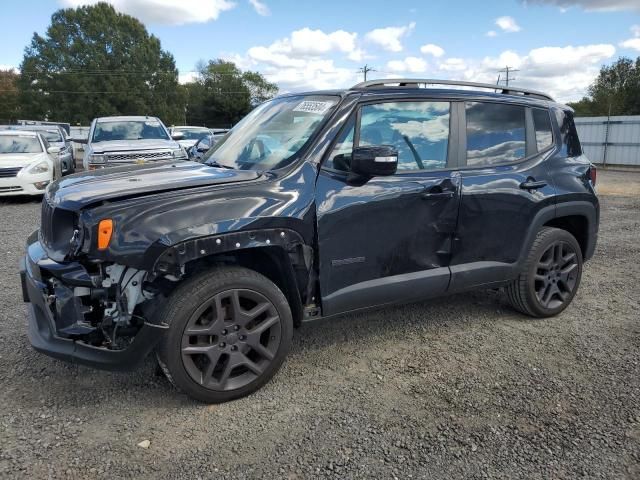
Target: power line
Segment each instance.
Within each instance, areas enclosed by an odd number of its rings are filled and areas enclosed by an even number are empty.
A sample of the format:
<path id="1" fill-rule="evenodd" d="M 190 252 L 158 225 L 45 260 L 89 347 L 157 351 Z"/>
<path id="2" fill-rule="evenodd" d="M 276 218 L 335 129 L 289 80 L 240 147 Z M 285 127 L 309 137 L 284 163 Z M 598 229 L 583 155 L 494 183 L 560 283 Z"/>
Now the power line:
<path id="1" fill-rule="evenodd" d="M 376 70 L 372 68 L 369 67 L 368 64 L 366 64 L 358 70 L 360 71 L 358 72 L 363 73 L 364 77 L 364 81 L 367 81 L 367 74 L 370 72 L 376 72 Z"/>
<path id="2" fill-rule="evenodd" d="M 505 76 L 504 81 L 506 86 L 508 87 L 510 83 L 511 82 L 515 80 L 516 80 L 516 78 L 510 77 L 510 73 L 520 71 L 519 69 L 515 69 L 510 67 L 511 66 L 507 66 L 503 69 L 499 71 L 500 74 L 505 72 Z M 498 78 L 498 83 L 497 81 L 498 85 L 500 81 L 500 76 Z"/>

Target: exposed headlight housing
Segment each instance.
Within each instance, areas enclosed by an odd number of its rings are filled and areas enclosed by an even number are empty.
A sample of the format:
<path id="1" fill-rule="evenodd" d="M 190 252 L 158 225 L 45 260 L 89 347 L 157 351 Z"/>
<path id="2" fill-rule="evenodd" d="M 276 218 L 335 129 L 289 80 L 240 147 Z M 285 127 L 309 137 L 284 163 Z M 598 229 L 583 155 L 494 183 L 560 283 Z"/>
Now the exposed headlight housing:
<path id="1" fill-rule="evenodd" d="M 49 165 L 46 161 L 42 161 L 32 166 L 28 169 L 28 173 L 33 174 L 40 174 L 45 173 L 49 171 Z"/>
<path id="2" fill-rule="evenodd" d="M 101 154 L 93 154 L 89 155 L 88 160 L 90 164 L 104 164 L 106 161 L 105 155 Z"/>
<path id="3" fill-rule="evenodd" d="M 172 152 L 172 156 L 176 159 L 187 159 L 188 157 L 184 149 L 181 146 L 181 148 L 173 150 Z"/>

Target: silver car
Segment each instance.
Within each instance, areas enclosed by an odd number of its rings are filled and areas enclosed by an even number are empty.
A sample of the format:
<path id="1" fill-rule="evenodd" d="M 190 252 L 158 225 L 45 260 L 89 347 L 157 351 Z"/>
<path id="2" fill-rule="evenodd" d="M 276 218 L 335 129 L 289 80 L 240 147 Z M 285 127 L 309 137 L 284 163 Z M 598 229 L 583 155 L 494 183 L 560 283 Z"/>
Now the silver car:
<path id="1" fill-rule="evenodd" d="M 166 160 L 187 160 L 187 155 L 184 149 L 176 140 L 183 137 L 177 135 L 172 138 L 164 124 L 157 117 L 141 116 L 118 116 L 116 117 L 103 117 L 94 119 L 91 125 L 83 160 L 83 165 L 86 170 L 90 170 L 112 166 L 138 164 Z"/>
<path id="2" fill-rule="evenodd" d="M 182 134 L 182 138 L 178 141 L 187 151 L 197 143 L 201 139 L 206 136 L 210 134 L 210 129 L 205 127 L 187 126 L 172 126 L 170 130 L 171 135 Z"/>

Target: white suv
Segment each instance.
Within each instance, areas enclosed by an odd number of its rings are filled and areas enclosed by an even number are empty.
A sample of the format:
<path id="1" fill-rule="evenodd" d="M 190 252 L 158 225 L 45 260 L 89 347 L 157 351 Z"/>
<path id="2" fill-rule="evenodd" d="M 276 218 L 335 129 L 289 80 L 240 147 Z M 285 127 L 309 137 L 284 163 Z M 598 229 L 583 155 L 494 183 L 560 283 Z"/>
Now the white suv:
<path id="1" fill-rule="evenodd" d="M 103 117 L 94 119 L 91 126 L 82 164 L 86 170 L 126 164 L 141 164 L 149 162 L 165 160 L 187 160 L 187 155 L 184 149 L 176 140 L 183 137 L 177 135 L 172 138 L 164 124 L 157 117 L 139 116 L 119 116 L 115 117 Z"/>

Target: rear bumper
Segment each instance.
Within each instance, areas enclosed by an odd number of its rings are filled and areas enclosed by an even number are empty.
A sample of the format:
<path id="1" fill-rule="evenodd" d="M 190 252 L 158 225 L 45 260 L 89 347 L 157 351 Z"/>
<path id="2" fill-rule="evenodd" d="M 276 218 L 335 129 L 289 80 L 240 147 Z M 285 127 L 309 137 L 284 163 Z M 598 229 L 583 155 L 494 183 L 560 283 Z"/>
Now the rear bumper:
<path id="1" fill-rule="evenodd" d="M 83 278 L 81 274 L 77 276 L 69 272 L 81 273 L 85 269 L 79 264 L 57 264 L 46 257 L 38 241 L 28 245 L 27 254 L 20 262 L 20 274 L 24 301 L 28 303 L 28 338 L 34 349 L 49 356 L 66 361 L 105 370 L 120 371 L 133 370 L 154 349 L 166 330 L 166 326 L 145 323 L 136 335 L 132 343 L 125 349 L 113 350 L 88 344 L 78 339 L 70 338 L 60 332 L 61 328 L 75 322 L 75 318 L 81 318 L 83 313 L 73 309 L 76 303 L 66 302 L 61 306 L 62 299 L 56 297 L 47 279 L 55 277 L 59 288 L 73 290 L 74 285 L 64 285 L 58 274 L 67 278 Z"/>

